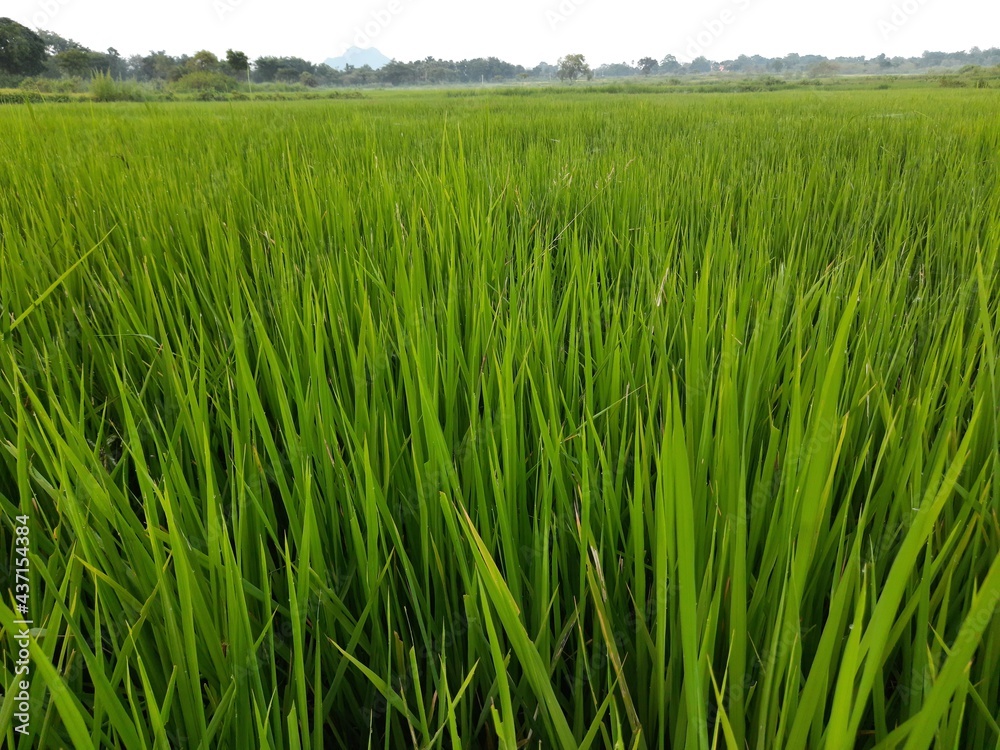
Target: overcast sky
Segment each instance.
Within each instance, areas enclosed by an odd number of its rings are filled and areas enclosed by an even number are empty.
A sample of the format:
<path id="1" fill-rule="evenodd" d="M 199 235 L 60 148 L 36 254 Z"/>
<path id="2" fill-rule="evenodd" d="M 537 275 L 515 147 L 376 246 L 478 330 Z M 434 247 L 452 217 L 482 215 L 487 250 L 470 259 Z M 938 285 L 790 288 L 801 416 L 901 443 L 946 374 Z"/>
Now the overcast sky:
<path id="1" fill-rule="evenodd" d="M 750 53 L 774 57 L 793 52 L 834 56 L 918 55 L 927 50 L 954 51 L 1000 46 L 1000 4 L 993 0 L 728 0 L 702 2 L 618 0 L 363 0 L 158 0 L 0 0 L 0 13 L 31 27 L 49 29 L 99 51 L 113 46 L 125 55 L 164 49 L 173 55 L 207 49 L 221 55 L 228 48 L 243 50 L 253 58 L 265 54 L 297 56 L 318 62 L 341 53 L 350 45 L 378 47 L 387 56 L 406 61 L 428 57 L 455 59 L 492 55 L 527 66 L 581 51 L 592 65 L 673 54 L 683 61 L 700 54 L 719 60 Z"/>

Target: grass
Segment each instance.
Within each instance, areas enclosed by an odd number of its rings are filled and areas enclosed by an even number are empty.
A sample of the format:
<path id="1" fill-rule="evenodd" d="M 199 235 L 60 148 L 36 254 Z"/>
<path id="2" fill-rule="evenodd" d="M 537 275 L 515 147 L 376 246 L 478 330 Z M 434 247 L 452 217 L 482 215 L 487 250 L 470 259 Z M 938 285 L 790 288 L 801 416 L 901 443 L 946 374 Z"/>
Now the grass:
<path id="1" fill-rule="evenodd" d="M 13 592 L 15 516 L 31 516 L 31 735 L 15 734 L 13 690 L 0 702 L 0 728 L 10 748 L 656 747 L 855 748 L 1000 747 L 1000 617 L 1000 431 L 997 375 L 1000 103 L 986 91 L 930 88 L 896 92 L 771 92 L 764 96 L 611 97 L 585 91 L 553 97 L 386 96 L 364 101 L 11 107 L 0 110 L 0 337 L 0 533 L 5 589 Z M 0 604 L 3 685 L 14 685 L 13 596 Z"/>
<path id="2" fill-rule="evenodd" d="M 412 97 L 428 99 L 477 97 L 490 99 L 500 96 L 551 98 L 555 95 L 579 96 L 582 90 L 588 94 L 631 95 L 747 94 L 808 89 L 830 91 L 925 90 L 929 87 L 991 89 L 1000 86 L 1000 68 L 985 68 L 971 65 L 957 70 L 918 74 L 842 75 L 824 78 L 741 73 L 715 73 L 698 75 L 604 78 L 567 84 L 551 80 L 535 80 L 460 86 L 443 84 L 400 87 L 382 86 L 310 88 L 302 84 L 277 83 L 237 84 L 230 90 L 230 79 L 223 77 L 196 81 L 202 86 L 114 80 L 104 74 L 97 74 L 89 80 L 71 79 L 25 78 L 16 89 L 0 87 L 0 104 L 117 102 L 278 101 L 329 99 L 391 98 L 396 101 Z"/>

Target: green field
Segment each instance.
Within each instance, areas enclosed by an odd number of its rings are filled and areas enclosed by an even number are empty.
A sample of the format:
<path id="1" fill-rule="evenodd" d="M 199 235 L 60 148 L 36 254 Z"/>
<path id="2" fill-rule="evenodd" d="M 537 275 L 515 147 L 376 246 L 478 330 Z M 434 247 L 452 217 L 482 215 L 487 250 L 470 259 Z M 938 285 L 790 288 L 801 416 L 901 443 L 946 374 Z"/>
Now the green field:
<path id="1" fill-rule="evenodd" d="M 761 748 L 1000 748 L 1000 359 L 1000 97 L 989 89 L 896 91 L 787 91 L 762 94 L 400 93 L 355 101 L 24 105 L 0 106 L 0 681 L 0 731 L 8 748 Z M 30 617 L 30 727 L 17 718 L 19 604 Z M 16 584 L 28 538 L 28 598 Z"/>

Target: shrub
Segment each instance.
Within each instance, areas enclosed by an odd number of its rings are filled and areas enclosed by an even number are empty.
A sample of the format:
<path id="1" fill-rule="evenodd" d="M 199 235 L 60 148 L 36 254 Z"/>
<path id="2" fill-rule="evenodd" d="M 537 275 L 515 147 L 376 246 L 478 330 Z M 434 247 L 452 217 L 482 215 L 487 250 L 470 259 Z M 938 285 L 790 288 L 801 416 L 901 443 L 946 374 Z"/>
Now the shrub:
<path id="1" fill-rule="evenodd" d="M 182 93 L 201 92 L 227 93 L 236 89 L 238 84 L 233 78 L 221 73 L 209 71 L 199 71 L 184 75 L 171 85 L 174 90 Z"/>
<path id="2" fill-rule="evenodd" d="M 143 101 L 147 98 L 141 87 L 133 81 L 116 81 L 108 74 L 98 74 L 91 80 L 90 87 L 91 96 L 97 101 L 102 102 L 131 101 Z"/>
<path id="3" fill-rule="evenodd" d="M 56 79 L 39 77 L 30 77 L 20 81 L 19 88 L 26 90 L 36 91 L 40 93 L 72 93 L 84 90 L 82 79 L 78 77 Z"/>
<path id="4" fill-rule="evenodd" d="M 224 101 L 228 98 L 223 94 L 216 91 L 206 89 L 197 93 L 196 99 L 200 101 Z"/>
<path id="5" fill-rule="evenodd" d="M 45 101 L 44 97 L 39 93 L 35 91 L 17 90 L 0 90 L 0 104 L 11 104 L 40 103 Z"/>

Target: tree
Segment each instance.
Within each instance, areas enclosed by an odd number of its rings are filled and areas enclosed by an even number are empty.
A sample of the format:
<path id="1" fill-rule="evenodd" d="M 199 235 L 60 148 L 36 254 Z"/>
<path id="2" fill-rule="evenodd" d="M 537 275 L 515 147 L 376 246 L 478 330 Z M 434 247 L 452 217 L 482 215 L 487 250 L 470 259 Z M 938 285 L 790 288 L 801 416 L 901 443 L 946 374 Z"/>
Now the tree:
<path id="1" fill-rule="evenodd" d="M 40 29 L 36 31 L 46 45 L 46 51 L 48 55 L 53 56 L 68 49 L 81 47 L 83 46 L 70 39 L 64 38 L 54 32 Z"/>
<path id="2" fill-rule="evenodd" d="M 555 76 L 558 71 L 558 67 L 543 61 L 533 68 L 531 69 L 530 73 L 534 76 L 540 78 L 545 78 L 549 79 Z"/>
<path id="3" fill-rule="evenodd" d="M 280 63 L 279 58 L 271 56 L 263 56 L 257 58 L 254 62 L 254 80 L 262 82 L 274 82 Z"/>
<path id="4" fill-rule="evenodd" d="M 644 75 L 649 75 L 657 71 L 659 67 L 659 63 L 655 58 L 649 57 L 643 57 L 638 62 L 638 66 Z"/>
<path id="5" fill-rule="evenodd" d="M 637 68 L 633 67 L 626 62 L 605 64 L 598 67 L 594 72 L 597 77 L 608 77 L 613 78 L 634 76 L 641 71 Z"/>
<path id="6" fill-rule="evenodd" d="M 479 83 L 483 81 L 488 81 L 512 79 L 525 68 L 501 60 L 495 57 L 462 60 L 456 64 L 456 71 L 460 81 L 472 83 Z"/>
<path id="7" fill-rule="evenodd" d="M 219 59 L 212 52 L 205 50 L 200 50 L 188 62 L 188 66 L 192 72 L 210 72 L 217 71 L 219 67 Z"/>
<path id="8" fill-rule="evenodd" d="M 315 65 L 303 59 L 295 57 L 284 57 L 264 56 L 257 58 L 254 62 L 254 80 L 260 82 L 272 82 L 276 81 L 291 83 L 297 82 L 303 72 L 316 73 Z"/>
<path id="9" fill-rule="evenodd" d="M 8 18 L 0 18 L 0 72 L 15 75 L 37 75 L 45 69 L 46 53 L 46 45 L 42 38 L 32 30 Z"/>
<path id="10" fill-rule="evenodd" d="M 808 71 L 811 78 L 831 77 L 837 75 L 840 71 L 840 66 L 834 62 L 826 60 L 811 65 Z"/>
<path id="11" fill-rule="evenodd" d="M 74 47 L 61 52 L 53 57 L 54 62 L 64 74 L 71 77 L 76 76 L 82 77 L 92 72 L 100 63 L 100 56 L 86 49 L 79 47 Z"/>
<path id="12" fill-rule="evenodd" d="M 783 59 L 785 68 L 790 71 L 795 70 L 800 67 L 802 63 L 801 56 L 797 53 L 788 53 Z"/>
<path id="13" fill-rule="evenodd" d="M 128 73 L 128 67 L 127 63 L 121 56 L 117 49 L 109 47 L 106 53 L 102 55 L 97 55 L 99 69 L 106 71 L 113 78 L 124 78 Z"/>
<path id="14" fill-rule="evenodd" d="M 724 64 L 725 70 L 735 72 L 743 72 L 752 70 L 754 67 L 754 62 L 752 58 L 744 54 L 742 54 L 734 60 L 725 61 Z"/>
<path id="15" fill-rule="evenodd" d="M 229 49 L 226 53 L 226 64 L 232 72 L 241 73 L 245 73 L 249 68 L 249 60 L 246 54 L 241 51 L 236 51 Z"/>
<path id="16" fill-rule="evenodd" d="M 672 54 L 667 54 L 659 64 L 659 68 L 666 73 L 674 73 L 679 72 L 682 67 L 677 58 Z"/>
<path id="17" fill-rule="evenodd" d="M 319 84 L 324 86 L 341 84 L 342 75 L 340 71 L 335 69 L 324 63 L 316 66 L 315 76 L 317 77 Z"/>
<path id="18" fill-rule="evenodd" d="M 376 72 L 367 64 L 359 68 L 351 66 L 346 66 L 342 80 L 345 85 L 354 86 L 368 85 L 376 82 Z"/>
<path id="19" fill-rule="evenodd" d="M 151 51 L 147 56 L 136 55 L 129 58 L 128 63 L 133 75 L 141 81 L 168 80 L 173 72 L 178 66 L 179 60 L 168 55 L 163 51 Z"/>
<path id="20" fill-rule="evenodd" d="M 570 54 L 558 60 L 558 71 L 557 75 L 560 80 L 572 82 L 583 76 L 590 80 L 593 78 L 593 72 L 587 63 L 583 54 Z"/>
<path id="21" fill-rule="evenodd" d="M 705 56 L 699 56 L 690 63 L 688 67 L 689 71 L 693 73 L 706 73 L 711 72 L 712 68 L 711 62 Z"/>
<path id="22" fill-rule="evenodd" d="M 395 86 L 415 83 L 415 70 L 405 63 L 394 60 L 381 68 L 378 72 L 378 76 L 381 81 Z"/>
<path id="23" fill-rule="evenodd" d="M 942 65 L 947 55 L 943 52 L 926 51 L 922 54 L 921 61 L 924 67 L 936 67 Z"/>

